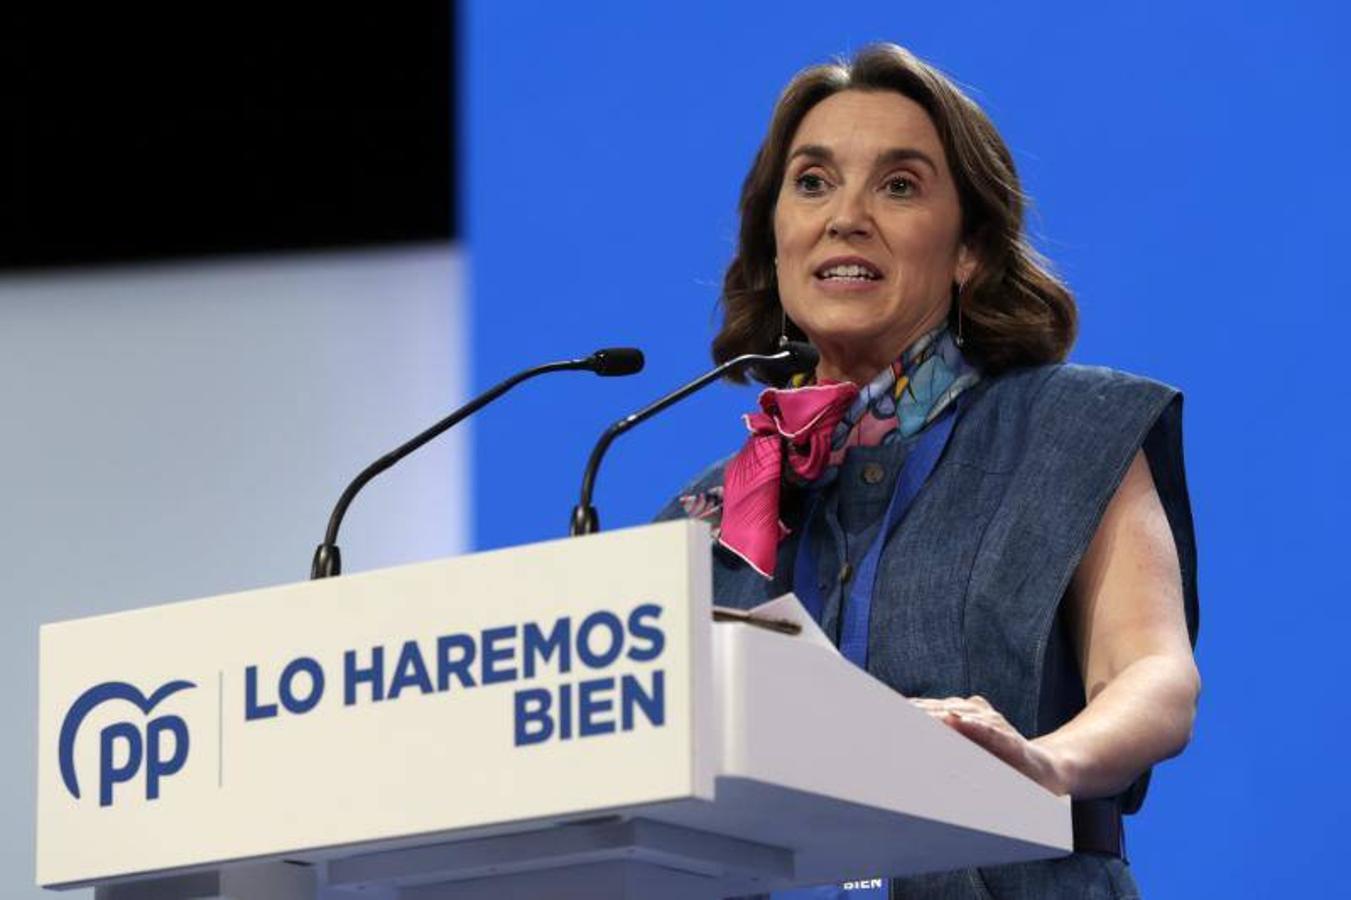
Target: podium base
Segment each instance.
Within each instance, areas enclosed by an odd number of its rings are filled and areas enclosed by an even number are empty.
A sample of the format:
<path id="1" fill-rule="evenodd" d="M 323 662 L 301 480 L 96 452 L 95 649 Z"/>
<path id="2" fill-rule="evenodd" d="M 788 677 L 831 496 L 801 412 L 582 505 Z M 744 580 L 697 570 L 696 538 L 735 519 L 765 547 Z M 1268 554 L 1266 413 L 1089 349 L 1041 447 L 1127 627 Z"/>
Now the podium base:
<path id="1" fill-rule="evenodd" d="M 326 883 L 329 891 L 342 892 L 385 886 L 397 886 L 399 900 L 476 900 L 549 897 L 558 900 L 599 900 L 629 898 L 648 900 L 698 900 L 763 892 L 766 884 L 792 878 L 794 863 L 792 851 L 650 820 L 611 817 L 535 831 L 376 853 L 329 862 Z"/>
<path id="2" fill-rule="evenodd" d="M 315 867 L 279 862 L 234 865 L 224 869 L 96 886 L 94 900 L 314 900 L 319 895 Z"/>
<path id="3" fill-rule="evenodd" d="M 555 900 L 617 900 L 624 898 L 651 900 L 717 900 L 722 896 L 718 879 L 646 863 L 611 862 L 584 865 L 403 889 L 398 892 L 399 900 L 535 900 L 545 897 Z"/>

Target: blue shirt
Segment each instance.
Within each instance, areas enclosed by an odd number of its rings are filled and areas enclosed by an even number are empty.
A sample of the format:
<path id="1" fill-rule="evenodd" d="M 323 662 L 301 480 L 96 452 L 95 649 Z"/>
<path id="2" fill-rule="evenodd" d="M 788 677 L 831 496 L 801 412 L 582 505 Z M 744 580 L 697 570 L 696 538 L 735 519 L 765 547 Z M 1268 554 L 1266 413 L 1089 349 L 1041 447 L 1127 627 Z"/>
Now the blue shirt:
<path id="1" fill-rule="evenodd" d="M 1052 732 L 1083 708 L 1084 692 L 1071 644 L 1057 614 L 1071 577 L 1136 452 L 1143 448 L 1178 548 L 1188 624 L 1194 642 L 1197 626 L 1196 549 L 1182 461 L 1180 393 L 1156 382 L 1112 370 L 1068 365 L 1048 365 L 1012 370 L 973 386 L 946 450 L 908 514 L 884 544 L 870 614 L 867 662 L 869 673 L 909 697 L 984 696 L 1024 735 Z M 798 541 L 810 541 L 823 598 L 822 625 L 836 637 L 846 581 L 877 525 L 910 442 L 850 450 L 834 483 L 826 488 L 807 534 L 799 533 L 806 497 L 787 490 L 782 515 L 793 532 L 780 546 L 775 579 L 764 579 L 731 554 L 714 547 L 714 602 L 745 609 L 790 590 Z M 1132 897 L 1136 888 L 1123 859 L 1078 852 L 1060 859 L 898 879 L 890 890 L 897 899 Z M 702 491 L 721 483 L 722 462 L 701 474 L 683 493 Z M 1140 808 L 1148 774 L 1118 799 L 1124 813 Z M 681 518 L 684 509 L 674 500 L 657 518 Z"/>

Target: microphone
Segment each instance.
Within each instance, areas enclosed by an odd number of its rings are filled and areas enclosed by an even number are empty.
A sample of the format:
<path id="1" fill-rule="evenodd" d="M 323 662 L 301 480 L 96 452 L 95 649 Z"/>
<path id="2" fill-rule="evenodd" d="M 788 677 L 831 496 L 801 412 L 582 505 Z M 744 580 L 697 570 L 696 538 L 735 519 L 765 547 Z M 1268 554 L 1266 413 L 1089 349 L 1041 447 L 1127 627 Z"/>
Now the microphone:
<path id="1" fill-rule="evenodd" d="M 331 514 L 324 541 L 316 549 L 312 562 L 311 580 L 338 575 L 341 571 L 341 557 L 336 541 L 339 528 L 348 507 L 359 491 L 374 478 L 521 382 L 546 373 L 562 371 L 584 370 L 608 377 L 631 375 L 641 371 L 644 365 L 644 354 L 635 347 L 602 348 L 585 358 L 547 363 L 519 372 L 494 386 L 416 436 L 378 459 L 362 470 L 344 490 Z"/>
<path id="2" fill-rule="evenodd" d="M 813 372 L 819 361 L 819 352 L 806 342 L 784 341 L 777 352 L 770 354 L 745 354 L 730 360 L 634 413 L 615 422 L 604 431 L 593 449 L 584 472 L 579 503 L 572 511 L 570 530 L 572 536 L 596 533 L 600 530 L 598 516 L 591 502 L 596 475 L 605 452 L 616 437 L 674 404 L 732 372 L 746 367 L 755 366 L 772 381 L 785 381 L 794 374 Z"/>

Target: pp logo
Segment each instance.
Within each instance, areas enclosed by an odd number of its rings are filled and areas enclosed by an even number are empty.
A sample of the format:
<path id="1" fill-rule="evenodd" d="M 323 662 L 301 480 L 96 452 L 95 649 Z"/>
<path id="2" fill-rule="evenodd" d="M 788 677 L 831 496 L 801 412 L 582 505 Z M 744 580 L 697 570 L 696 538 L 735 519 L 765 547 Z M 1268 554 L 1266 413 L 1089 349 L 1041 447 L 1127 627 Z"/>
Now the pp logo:
<path id="1" fill-rule="evenodd" d="M 186 723 L 178 715 L 163 715 L 146 721 L 144 733 L 136 723 L 126 721 L 113 723 L 103 728 L 99 736 L 99 806 L 112 806 L 114 786 L 132 780 L 144 764 L 146 772 L 145 799 L 154 801 L 159 795 L 161 779 L 179 771 L 186 762 L 189 750 L 189 735 Z M 190 681 L 176 680 L 165 684 L 146 697 L 137 687 L 125 682 L 104 682 L 84 692 L 72 705 L 63 722 L 59 737 L 59 767 L 64 784 L 73 797 L 79 799 L 81 795 L 74 764 L 74 745 L 80 725 L 90 712 L 103 703 L 114 700 L 129 701 L 148 716 L 160 702 L 179 691 L 197 686 Z"/>

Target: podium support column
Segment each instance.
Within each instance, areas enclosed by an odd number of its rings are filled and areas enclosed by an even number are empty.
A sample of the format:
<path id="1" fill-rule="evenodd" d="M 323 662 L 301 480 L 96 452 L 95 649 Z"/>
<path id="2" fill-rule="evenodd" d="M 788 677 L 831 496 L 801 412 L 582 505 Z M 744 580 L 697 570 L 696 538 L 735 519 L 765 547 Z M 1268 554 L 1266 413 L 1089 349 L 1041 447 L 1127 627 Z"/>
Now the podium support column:
<path id="1" fill-rule="evenodd" d="M 235 865 L 209 871 L 100 885 L 95 888 L 94 900 L 314 900 L 318 895 L 318 881 L 314 867 L 283 862 L 267 862 Z"/>

